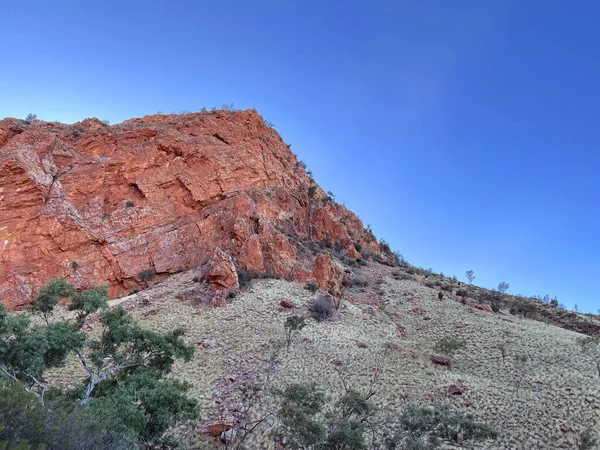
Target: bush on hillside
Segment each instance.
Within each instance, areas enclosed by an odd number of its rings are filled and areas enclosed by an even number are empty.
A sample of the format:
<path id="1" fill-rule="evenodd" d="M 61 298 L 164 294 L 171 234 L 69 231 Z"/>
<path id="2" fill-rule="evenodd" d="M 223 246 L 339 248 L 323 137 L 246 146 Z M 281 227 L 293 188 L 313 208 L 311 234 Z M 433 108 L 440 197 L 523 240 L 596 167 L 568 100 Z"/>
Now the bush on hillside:
<path id="1" fill-rule="evenodd" d="M 312 301 L 308 308 L 311 314 L 314 319 L 320 322 L 328 319 L 332 317 L 334 313 L 335 307 L 334 303 L 329 298 L 325 297 L 320 297 Z"/>

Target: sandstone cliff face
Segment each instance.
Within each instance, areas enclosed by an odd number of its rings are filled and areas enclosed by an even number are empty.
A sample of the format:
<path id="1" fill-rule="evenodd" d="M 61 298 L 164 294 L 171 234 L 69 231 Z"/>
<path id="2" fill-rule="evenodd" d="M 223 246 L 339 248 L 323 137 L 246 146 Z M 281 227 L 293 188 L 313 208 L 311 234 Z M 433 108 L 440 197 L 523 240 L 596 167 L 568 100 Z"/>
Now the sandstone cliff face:
<path id="1" fill-rule="evenodd" d="M 339 295 L 341 273 L 328 256 L 317 257 L 305 246 L 308 241 L 327 241 L 349 257 L 358 257 L 356 245 L 379 252 L 377 243 L 355 215 L 342 206 L 328 200 L 321 188 L 316 186 L 275 130 L 267 126 L 254 109 L 248 111 L 149 116 L 109 127 L 94 118 L 70 125 L 37 121 L 31 124 L 15 119 L 0 120 L 0 301 L 12 309 L 26 307 L 41 286 L 53 277 L 62 276 L 77 286 L 109 283 L 111 296 L 118 296 L 144 285 L 136 276 L 140 271 L 152 268 L 160 278 L 177 271 L 206 264 L 218 247 L 231 256 L 238 269 L 270 273 L 285 278 L 305 281 L 314 278 L 322 288 Z"/>

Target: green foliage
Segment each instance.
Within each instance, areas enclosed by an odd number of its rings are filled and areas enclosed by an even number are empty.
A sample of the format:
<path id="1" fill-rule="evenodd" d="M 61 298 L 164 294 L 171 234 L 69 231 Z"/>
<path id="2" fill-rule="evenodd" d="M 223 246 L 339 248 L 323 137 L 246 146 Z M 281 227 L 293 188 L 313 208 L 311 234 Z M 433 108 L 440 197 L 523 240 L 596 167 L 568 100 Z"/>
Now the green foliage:
<path id="1" fill-rule="evenodd" d="M 286 340 L 287 348 L 289 348 L 294 337 L 296 335 L 307 325 L 304 318 L 300 316 L 293 315 L 288 317 L 285 322 L 284 327 L 286 336 Z"/>
<path id="2" fill-rule="evenodd" d="M 323 393 L 317 391 L 315 385 L 299 384 L 293 384 L 278 392 L 280 399 L 279 417 L 281 422 L 281 431 L 288 437 L 290 448 L 295 449 L 301 449 L 316 445 L 323 441 L 325 434 L 325 427 L 316 416 L 320 413 L 325 403 L 325 397 Z"/>
<path id="3" fill-rule="evenodd" d="M 442 338 L 435 343 L 433 347 L 434 351 L 442 354 L 448 356 L 452 356 L 459 350 L 466 346 L 466 341 L 464 340 L 453 338 Z"/>
<path id="4" fill-rule="evenodd" d="M 0 382 L 0 449 L 43 449 L 46 435 L 46 431 L 44 411 L 42 406 L 35 396 L 25 391 L 25 385 L 18 383 L 8 384 Z"/>
<path id="5" fill-rule="evenodd" d="M 310 281 L 306 283 L 304 287 L 312 293 L 315 293 L 319 291 L 319 286 L 316 282 L 312 281 Z"/>
<path id="6" fill-rule="evenodd" d="M 73 295 L 72 300 L 68 307 L 69 310 L 78 312 L 77 325 L 82 326 L 87 316 L 101 309 L 103 310 L 108 307 L 106 300 L 108 296 L 108 290 L 106 285 L 101 287 L 96 287 Z"/>
<path id="7" fill-rule="evenodd" d="M 26 116 L 25 121 L 30 124 L 37 120 L 37 115 L 35 114 L 30 113 Z"/>
<path id="8" fill-rule="evenodd" d="M 31 390 L 42 398 L 44 390 L 42 376 L 46 369 L 62 366 L 68 354 L 75 349 L 81 349 L 85 341 L 85 335 L 78 333 L 75 326 L 67 322 L 57 322 L 42 326 L 31 326 L 29 318 L 22 314 L 8 314 L 2 304 L 0 308 L 0 376 L 15 381 L 21 381 L 32 387 Z"/>
<path id="9" fill-rule="evenodd" d="M 510 314 L 515 315 L 519 315 L 525 318 L 531 318 L 535 316 L 537 312 L 537 308 L 533 301 L 528 301 L 522 298 L 517 300 L 517 301 L 509 310 Z"/>
<path id="10" fill-rule="evenodd" d="M 327 436 L 325 443 L 318 448 L 325 450 L 362 450 L 367 449 L 364 436 L 364 425 L 361 421 L 344 419 L 341 419 L 330 423 L 329 424 Z"/>
<path id="11" fill-rule="evenodd" d="M 591 450 L 597 448 L 598 440 L 594 435 L 592 429 L 588 426 L 580 435 L 580 440 L 578 446 L 578 450 Z"/>
<path id="12" fill-rule="evenodd" d="M 135 203 L 133 201 L 129 200 L 125 203 L 126 208 L 130 208 L 135 207 Z"/>
<path id="13" fill-rule="evenodd" d="M 20 383 L 0 384 L 0 449 L 47 450 L 77 450 L 96 449 L 123 450 L 137 448 L 137 435 L 117 422 L 114 418 L 86 408 L 70 405 L 62 401 L 54 401 L 44 407 L 31 393 L 26 392 L 25 386 Z"/>
<path id="14" fill-rule="evenodd" d="M 187 397 L 188 385 L 175 380 L 166 380 L 165 375 L 170 372 L 176 359 L 191 360 L 195 349 L 184 342 L 182 328 L 160 333 L 144 329 L 121 307 L 102 314 L 104 328 L 94 341 L 86 342 L 86 334 L 77 331 L 88 315 L 106 307 L 107 288 L 100 287 L 77 293 L 65 280 L 55 280 L 42 290 L 37 304 L 47 323 L 43 325 L 33 325 L 26 314 L 9 314 L 0 303 L 0 378 L 11 383 L 7 396 L 0 393 L 0 429 L 0 448 L 47 449 L 122 449 L 137 448 L 137 438 L 146 446 L 170 445 L 167 430 L 182 422 L 195 419 L 198 413 L 196 401 Z M 34 400 L 41 409 L 47 429 L 38 433 L 43 439 L 43 443 L 22 441 L 18 431 L 10 431 L 11 435 L 7 440 L 1 433 L 7 430 L 7 420 L 2 419 L 3 398 L 12 398 L 17 394 Z M 47 369 L 64 366 L 67 355 L 75 352 L 89 375 L 85 383 L 68 395 L 57 389 L 49 391 L 50 402 L 44 403 L 44 373 Z M 64 296 L 72 297 L 69 309 L 79 312 L 75 323 L 64 321 L 48 323 L 47 319 L 59 299 Z M 36 424 L 40 413 L 23 403 L 27 408 L 26 412 L 13 411 L 12 416 L 32 414 L 29 422 Z"/>
<path id="15" fill-rule="evenodd" d="M 145 282 L 146 283 L 154 279 L 156 275 L 155 271 L 151 268 L 140 271 L 137 275 L 138 279 Z"/>
<path id="16" fill-rule="evenodd" d="M 476 421 L 473 415 L 453 412 L 448 405 L 437 404 L 433 407 L 425 407 L 413 405 L 408 405 L 400 418 L 400 432 L 388 442 L 388 449 L 399 449 L 402 441 L 417 441 L 414 446 L 408 448 L 438 448 L 441 440 L 447 442 L 457 442 L 460 433 L 463 441 L 493 439 L 497 437 L 497 431 L 488 424 Z"/>
<path id="17" fill-rule="evenodd" d="M 46 286 L 42 288 L 36 300 L 32 303 L 31 310 L 34 314 L 39 314 L 47 323 L 55 307 L 61 299 L 71 297 L 75 291 L 73 287 L 63 278 L 58 278 L 56 279 L 51 279 Z"/>
<path id="18" fill-rule="evenodd" d="M 165 433 L 171 428 L 179 424 L 191 421 L 195 421 L 198 417 L 198 405 L 195 399 L 190 398 L 186 395 L 190 385 L 174 380 L 167 380 L 155 371 L 144 368 L 139 368 L 129 373 L 124 373 L 99 386 L 89 404 L 89 408 L 98 415 L 114 420 L 112 427 L 122 426 L 126 429 L 133 430 L 146 445 L 173 444 L 172 440 Z"/>

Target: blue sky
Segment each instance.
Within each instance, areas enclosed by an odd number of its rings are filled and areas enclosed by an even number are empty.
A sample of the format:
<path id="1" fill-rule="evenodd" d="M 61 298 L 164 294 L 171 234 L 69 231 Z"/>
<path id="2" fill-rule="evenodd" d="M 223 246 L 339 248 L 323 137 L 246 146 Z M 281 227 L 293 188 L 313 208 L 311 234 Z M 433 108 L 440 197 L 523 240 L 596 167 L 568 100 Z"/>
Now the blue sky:
<path id="1" fill-rule="evenodd" d="M 595 312 L 600 306 L 600 111 L 600 27 L 600 3 L 593 1 L 442 0 L 434 1 L 177 1 L 44 1 L 0 2 L 0 116 L 24 117 L 30 111 L 45 120 L 72 122 L 91 116 L 116 122 L 151 113 L 189 111 L 231 103 L 241 109 L 255 107 L 272 123 L 313 172 L 318 182 L 358 215 L 413 264 L 463 278 L 465 270 L 475 270 L 477 284 L 491 288 L 506 280 L 512 293 L 556 296 L 567 306 Z"/>

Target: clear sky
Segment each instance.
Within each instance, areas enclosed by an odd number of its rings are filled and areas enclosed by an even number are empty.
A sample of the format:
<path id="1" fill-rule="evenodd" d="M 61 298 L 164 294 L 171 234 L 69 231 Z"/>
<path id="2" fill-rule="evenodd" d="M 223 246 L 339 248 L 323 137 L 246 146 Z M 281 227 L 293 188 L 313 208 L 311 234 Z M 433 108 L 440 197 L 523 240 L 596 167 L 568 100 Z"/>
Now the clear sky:
<path id="1" fill-rule="evenodd" d="M 232 102 L 239 109 L 254 107 L 271 122 L 324 186 L 412 263 L 464 279 L 465 270 L 475 270 L 477 284 L 491 288 L 506 280 L 514 294 L 557 296 L 567 306 L 595 312 L 600 306 L 600 6 L 600 1 L 505 0 L 333 1 L 272 1 L 30 0 L 26 2 L 0 1 L 0 117 L 36 113 L 41 119 L 74 122 L 92 115 L 113 122 L 157 112 L 193 111 Z"/>

